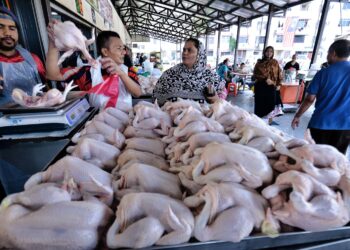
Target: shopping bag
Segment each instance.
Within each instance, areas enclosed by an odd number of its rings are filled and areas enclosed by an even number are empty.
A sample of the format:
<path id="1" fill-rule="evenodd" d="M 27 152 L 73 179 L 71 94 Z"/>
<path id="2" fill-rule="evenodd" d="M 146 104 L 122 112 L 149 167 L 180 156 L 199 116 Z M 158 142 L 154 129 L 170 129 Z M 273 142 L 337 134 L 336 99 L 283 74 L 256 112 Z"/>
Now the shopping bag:
<path id="1" fill-rule="evenodd" d="M 103 82 L 92 87 L 88 92 L 90 94 L 90 102 L 94 107 L 103 108 L 112 107 L 116 107 L 117 101 L 118 101 L 119 89 L 119 76 L 115 74 L 106 78 Z"/>

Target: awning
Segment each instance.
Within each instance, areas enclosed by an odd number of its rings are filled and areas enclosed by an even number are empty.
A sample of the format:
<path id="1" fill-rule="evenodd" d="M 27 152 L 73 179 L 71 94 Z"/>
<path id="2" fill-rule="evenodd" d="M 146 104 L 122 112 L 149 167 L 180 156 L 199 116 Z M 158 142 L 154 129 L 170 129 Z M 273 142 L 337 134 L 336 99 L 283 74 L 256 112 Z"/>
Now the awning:
<path id="1" fill-rule="evenodd" d="M 128 31 L 130 35 L 137 34 L 174 42 L 178 42 L 191 36 L 195 37 L 215 31 L 238 23 L 238 16 L 244 22 L 262 16 L 269 14 L 269 6 L 273 7 L 273 12 L 278 12 L 302 3 L 308 2 L 311 0 L 236 0 L 234 1 L 222 0 L 129 0 L 116 0 L 114 3 L 115 7 Z"/>

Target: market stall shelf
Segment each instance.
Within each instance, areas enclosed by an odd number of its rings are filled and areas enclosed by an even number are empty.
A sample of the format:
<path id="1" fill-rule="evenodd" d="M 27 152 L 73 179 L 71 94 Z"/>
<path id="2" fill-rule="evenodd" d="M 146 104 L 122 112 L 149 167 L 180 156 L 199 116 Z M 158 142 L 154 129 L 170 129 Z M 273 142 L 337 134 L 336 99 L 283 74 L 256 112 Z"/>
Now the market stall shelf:
<path id="1" fill-rule="evenodd" d="M 185 250 L 189 249 L 194 250 L 239 250 L 272 249 L 300 249 L 309 246 L 321 247 L 324 246 L 329 246 L 333 243 L 335 246 L 338 241 L 338 244 L 349 244 L 350 231 L 350 227 L 343 227 L 335 229 L 316 232 L 304 232 L 304 231 L 288 233 L 283 233 L 278 236 L 279 237 L 273 238 L 266 236 L 251 236 L 237 243 L 217 241 L 207 242 L 194 242 L 173 246 L 159 247 L 155 246 L 147 248 L 143 248 L 143 250 L 159 249 L 176 250 Z M 310 248 L 313 249 L 335 249 L 333 248 Z"/>

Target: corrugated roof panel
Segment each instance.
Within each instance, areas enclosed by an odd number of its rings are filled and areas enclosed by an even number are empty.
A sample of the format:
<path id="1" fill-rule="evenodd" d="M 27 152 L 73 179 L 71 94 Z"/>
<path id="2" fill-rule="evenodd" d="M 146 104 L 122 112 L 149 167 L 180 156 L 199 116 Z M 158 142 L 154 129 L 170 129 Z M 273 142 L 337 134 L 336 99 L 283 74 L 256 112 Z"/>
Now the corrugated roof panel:
<path id="1" fill-rule="evenodd" d="M 219 10 L 226 11 L 231 10 L 234 6 L 228 3 L 218 0 L 215 1 L 209 5 L 211 7 Z"/>

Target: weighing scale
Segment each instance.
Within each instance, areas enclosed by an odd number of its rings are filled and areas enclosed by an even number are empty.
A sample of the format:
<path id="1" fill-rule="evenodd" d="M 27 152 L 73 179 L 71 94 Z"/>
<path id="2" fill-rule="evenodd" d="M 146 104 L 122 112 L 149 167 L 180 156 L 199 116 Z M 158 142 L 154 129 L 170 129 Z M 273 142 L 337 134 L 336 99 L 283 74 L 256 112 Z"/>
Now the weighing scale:
<path id="1" fill-rule="evenodd" d="M 40 132 L 63 130 L 74 126 L 85 116 L 90 107 L 89 103 L 85 97 L 81 97 L 79 98 L 71 99 L 55 107 L 33 108 L 25 108 L 17 105 L 10 107 L 0 108 L 0 135 L 18 134 Z"/>

